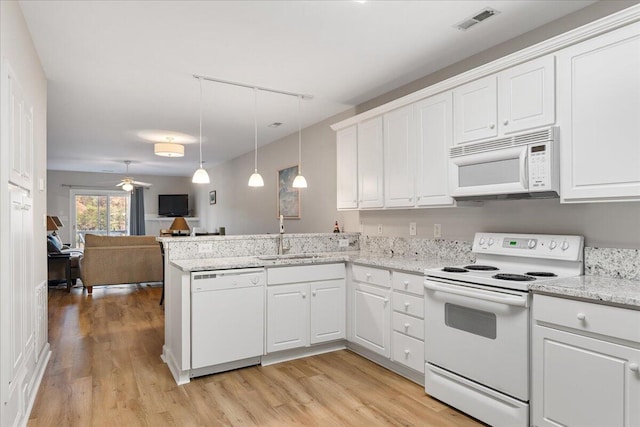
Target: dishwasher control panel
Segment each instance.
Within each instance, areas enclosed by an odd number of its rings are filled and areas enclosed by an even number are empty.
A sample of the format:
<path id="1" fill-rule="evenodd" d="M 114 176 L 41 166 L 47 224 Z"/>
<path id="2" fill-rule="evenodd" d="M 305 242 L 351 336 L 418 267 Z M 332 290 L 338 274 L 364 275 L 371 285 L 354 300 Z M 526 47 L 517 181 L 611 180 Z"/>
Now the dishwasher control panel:
<path id="1" fill-rule="evenodd" d="M 196 272 L 192 272 L 191 277 L 191 292 L 202 292 L 229 289 L 264 286 L 265 282 L 265 270 L 262 268 L 251 268 L 247 269 L 234 269 Z"/>

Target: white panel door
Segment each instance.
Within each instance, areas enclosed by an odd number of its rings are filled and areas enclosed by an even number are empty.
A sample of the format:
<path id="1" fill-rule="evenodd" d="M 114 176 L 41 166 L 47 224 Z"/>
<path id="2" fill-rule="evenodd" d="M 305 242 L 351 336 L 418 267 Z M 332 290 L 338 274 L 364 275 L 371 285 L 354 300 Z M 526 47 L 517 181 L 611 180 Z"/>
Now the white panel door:
<path id="1" fill-rule="evenodd" d="M 314 282 L 309 284 L 310 292 L 310 343 L 313 344 L 345 338 L 346 334 L 345 321 L 346 307 L 345 303 L 346 297 L 345 283 L 344 279 L 319 282 Z"/>
<path id="2" fill-rule="evenodd" d="M 498 125 L 501 133 L 506 134 L 553 124 L 555 120 L 555 79 L 554 56 L 550 55 L 508 69 L 498 74 L 498 95 L 499 121 Z"/>
<path id="3" fill-rule="evenodd" d="M 454 206 L 454 200 L 449 196 L 448 185 L 448 152 L 452 144 L 453 125 L 452 120 L 452 93 L 451 91 L 423 100 L 415 105 L 417 121 L 417 188 L 416 197 L 418 206 Z"/>
<path id="4" fill-rule="evenodd" d="M 458 87 L 453 90 L 454 120 L 454 140 L 455 144 L 459 144 L 486 138 L 495 137 L 498 131 L 497 124 L 497 99 L 496 76 L 492 75 Z"/>
<path id="5" fill-rule="evenodd" d="M 337 141 L 337 209 L 354 209 L 358 207 L 358 175 L 357 126 L 354 126 L 338 131 L 336 135 Z"/>
<path id="6" fill-rule="evenodd" d="M 533 336 L 532 379 L 532 411 L 533 425 L 540 427 L 546 426 L 621 427 L 636 426 L 640 425 L 640 374 L 637 369 L 640 362 L 640 350 L 541 326 L 535 326 Z"/>
<path id="7" fill-rule="evenodd" d="M 640 22 L 564 49 L 558 53 L 559 122 L 561 131 L 561 197 L 563 202 L 579 202 L 640 200 Z"/>
<path id="8" fill-rule="evenodd" d="M 357 130 L 358 140 L 358 196 L 359 201 L 358 206 L 361 208 L 374 208 L 383 207 L 384 202 L 383 193 L 383 125 L 382 117 L 377 117 L 358 124 Z"/>
<path id="9" fill-rule="evenodd" d="M 386 357 L 390 357 L 390 317 L 391 313 L 390 306 L 390 290 L 383 289 L 358 283 L 354 285 L 352 321 L 353 333 L 353 342 L 354 342 L 370 350 Z"/>
<path id="10" fill-rule="evenodd" d="M 416 123 L 413 104 L 384 115 L 383 127 L 384 131 L 384 177 L 385 189 L 384 193 L 385 207 L 411 207 L 415 205 L 415 179 L 416 157 Z"/>
<path id="11" fill-rule="evenodd" d="M 307 294 L 308 290 L 308 284 L 293 284 L 289 285 L 281 285 L 268 287 L 267 292 L 267 353 L 307 346 L 308 342 L 308 320 L 309 314 Z"/>

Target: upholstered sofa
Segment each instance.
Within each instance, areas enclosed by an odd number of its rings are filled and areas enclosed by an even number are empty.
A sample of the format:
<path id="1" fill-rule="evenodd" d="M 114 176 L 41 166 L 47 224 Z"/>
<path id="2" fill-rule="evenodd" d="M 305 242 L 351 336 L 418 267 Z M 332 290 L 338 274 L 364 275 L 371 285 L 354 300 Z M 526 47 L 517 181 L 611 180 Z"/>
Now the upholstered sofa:
<path id="1" fill-rule="evenodd" d="M 85 237 L 84 255 L 80 262 L 80 270 L 81 280 L 91 295 L 93 286 L 102 285 L 150 282 L 163 282 L 163 264 L 161 250 L 159 244 L 154 236 L 103 236 L 88 234 Z"/>

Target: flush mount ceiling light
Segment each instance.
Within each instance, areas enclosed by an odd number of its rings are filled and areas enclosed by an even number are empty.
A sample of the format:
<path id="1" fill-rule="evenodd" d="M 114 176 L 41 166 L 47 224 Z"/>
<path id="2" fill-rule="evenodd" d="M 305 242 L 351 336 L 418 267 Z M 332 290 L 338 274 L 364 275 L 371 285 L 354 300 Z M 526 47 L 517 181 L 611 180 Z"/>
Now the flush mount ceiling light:
<path id="1" fill-rule="evenodd" d="M 154 151 L 155 155 L 166 157 L 184 157 L 184 146 L 177 143 L 173 143 L 173 137 L 166 137 L 168 143 L 154 143 Z"/>
<path id="2" fill-rule="evenodd" d="M 465 31 L 479 23 L 495 15 L 501 13 L 497 10 L 489 7 L 487 7 L 470 17 L 453 26 L 460 30 Z"/>
<path id="3" fill-rule="evenodd" d="M 192 182 L 198 184 L 206 184 L 210 183 L 210 179 L 207 171 L 203 168 L 202 153 L 202 83 L 200 78 L 198 78 L 200 99 L 199 102 L 200 105 L 199 110 L 199 145 L 200 167 L 195 172 L 192 179 Z"/>
<path id="4" fill-rule="evenodd" d="M 264 182 L 262 176 L 258 173 L 257 164 L 258 139 L 257 120 L 257 88 L 254 87 L 254 140 L 255 144 L 254 151 L 254 173 L 250 177 L 248 182 L 248 186 L 253 187 L 264 187 Z"/>
<path id="5" fill-rule="evenodd" d="M 298 144 L 299 159 L 298 166 L 298 173 L 293 182 L 291 187 L 298 188 L 307 188 L 307 182 L 305 178 L 302 174 L 301 161 L 301 98 L 302 97 L 298 96 L 298 135 L 299 139 Z"/>

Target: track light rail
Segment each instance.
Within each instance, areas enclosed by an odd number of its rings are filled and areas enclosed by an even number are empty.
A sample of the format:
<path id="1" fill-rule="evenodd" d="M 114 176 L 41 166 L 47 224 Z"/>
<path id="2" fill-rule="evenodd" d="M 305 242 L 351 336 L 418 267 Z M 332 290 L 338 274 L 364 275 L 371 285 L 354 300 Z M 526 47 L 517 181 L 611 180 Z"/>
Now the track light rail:
<path id="1" fill-rule="evenodd" d="M 243 83 L 220 79 L 210 77 L 201 75 L 194 74 L 193 77 L 199 79 L 225 84 L 232 85 L 269 92 L 306 99 L 308 100 L 313 99 L 313 95 L 306 94 L 302 94 L 291 92 L 278 90 L 264 87 L 247 84 Z"/>

